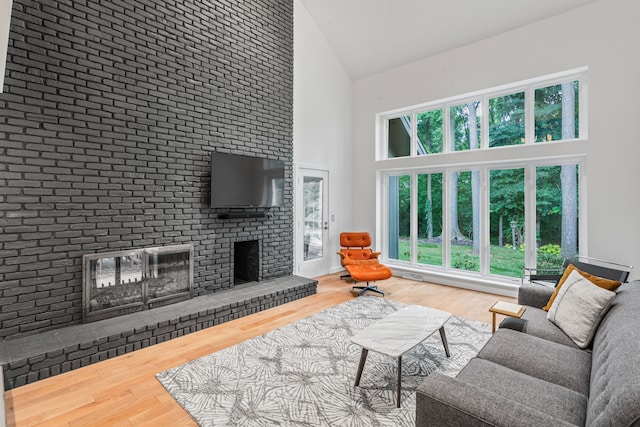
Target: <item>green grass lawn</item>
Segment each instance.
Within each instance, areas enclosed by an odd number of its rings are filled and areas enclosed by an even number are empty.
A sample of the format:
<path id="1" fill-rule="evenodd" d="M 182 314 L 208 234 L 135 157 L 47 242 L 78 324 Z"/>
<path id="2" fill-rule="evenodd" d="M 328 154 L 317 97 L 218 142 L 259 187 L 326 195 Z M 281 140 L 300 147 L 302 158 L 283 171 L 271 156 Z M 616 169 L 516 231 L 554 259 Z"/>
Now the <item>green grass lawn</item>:
<path id="1" fill-rule="evenodd" d="M 490 246 L 490 273 L 512 277 L 521 277 L 524 264 L 524 252 L 505 247 Z M 473 255 L 471 246 L 452 245 L 451 250 L 452 267 L 471 271 L 479 271 L 479 256 Z M 441 245 L 437 244 L 423 243 L 418 243 L 418 264 L 442 266 L 442 254 Z M 410 261 L 410 246 L 408 240 L 400 240 L 399 245 L 399 259 L 405 261 Z"/>

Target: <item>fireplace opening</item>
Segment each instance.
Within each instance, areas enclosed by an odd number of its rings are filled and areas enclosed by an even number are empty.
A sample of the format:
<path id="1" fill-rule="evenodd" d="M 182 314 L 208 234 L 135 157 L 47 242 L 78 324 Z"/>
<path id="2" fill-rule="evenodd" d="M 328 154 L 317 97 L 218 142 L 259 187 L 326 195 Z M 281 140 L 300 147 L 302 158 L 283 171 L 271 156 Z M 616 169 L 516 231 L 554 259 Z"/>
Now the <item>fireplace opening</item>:
<path id="1" fill-rule="evenodd" d="M 258 239 L 250 241 L 234 242 L 234 256 L 233 260 L 234 270 L 234 285 L 250 282 L 254 282 L 259 280 L 259 270 L 260 264 L 259 243 Z"/>

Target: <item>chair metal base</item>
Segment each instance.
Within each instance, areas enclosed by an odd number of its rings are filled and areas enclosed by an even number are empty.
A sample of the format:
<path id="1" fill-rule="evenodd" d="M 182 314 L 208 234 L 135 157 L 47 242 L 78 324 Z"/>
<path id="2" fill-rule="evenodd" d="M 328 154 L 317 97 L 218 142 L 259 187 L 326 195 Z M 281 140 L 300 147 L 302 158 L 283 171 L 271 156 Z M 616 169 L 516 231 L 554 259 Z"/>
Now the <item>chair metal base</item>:
<path id="1" fill-rule="evenodd" d="M 359 295 L 363 295 L 365 292 L 370 291 L 380 294 L 384 297 L 384 292 L 378 289 L 379 288 L 375 285 L 369 285 L 369 283 L 368 282 L 366 286 L 354 286 L 353 285 L 352 290 L 359 290 Z"/>

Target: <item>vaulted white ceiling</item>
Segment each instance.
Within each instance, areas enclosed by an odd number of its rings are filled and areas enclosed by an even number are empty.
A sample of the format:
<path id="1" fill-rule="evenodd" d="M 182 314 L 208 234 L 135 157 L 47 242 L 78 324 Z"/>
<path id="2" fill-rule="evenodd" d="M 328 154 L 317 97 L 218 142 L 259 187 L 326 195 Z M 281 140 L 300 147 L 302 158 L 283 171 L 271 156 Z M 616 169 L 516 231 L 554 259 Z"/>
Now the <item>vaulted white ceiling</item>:
<path id="1" fill-rule="evenodd" d="M 599 0 L 301 0 L 321 32 L 352 78 L 357 79 L 455 48 L 589 4 Z"/>

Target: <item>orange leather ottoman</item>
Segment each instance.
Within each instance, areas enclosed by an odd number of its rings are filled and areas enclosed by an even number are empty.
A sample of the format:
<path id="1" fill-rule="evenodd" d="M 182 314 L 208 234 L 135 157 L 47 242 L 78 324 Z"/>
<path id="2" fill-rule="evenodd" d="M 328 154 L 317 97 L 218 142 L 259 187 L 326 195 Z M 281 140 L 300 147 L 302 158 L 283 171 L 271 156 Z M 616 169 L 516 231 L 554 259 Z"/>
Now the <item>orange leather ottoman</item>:
<path id="1" fill-rule="evenodd" d="M 359 295 L 361 295 L 367 291 L 372 291 L 380 294 L 384 296 L 384 292 L 377 289 L 377 286 L 369 285 L 369 282 L 388 279 L 392 276 L 392 272 L 390 268 L 380 263 L 357 263 L 346 265 L 345 268 L 351 277 L 357 282 L 366 282 L 367 286 L 356 286 L 352 287 L 352 290 L 359 290 Z"/>

